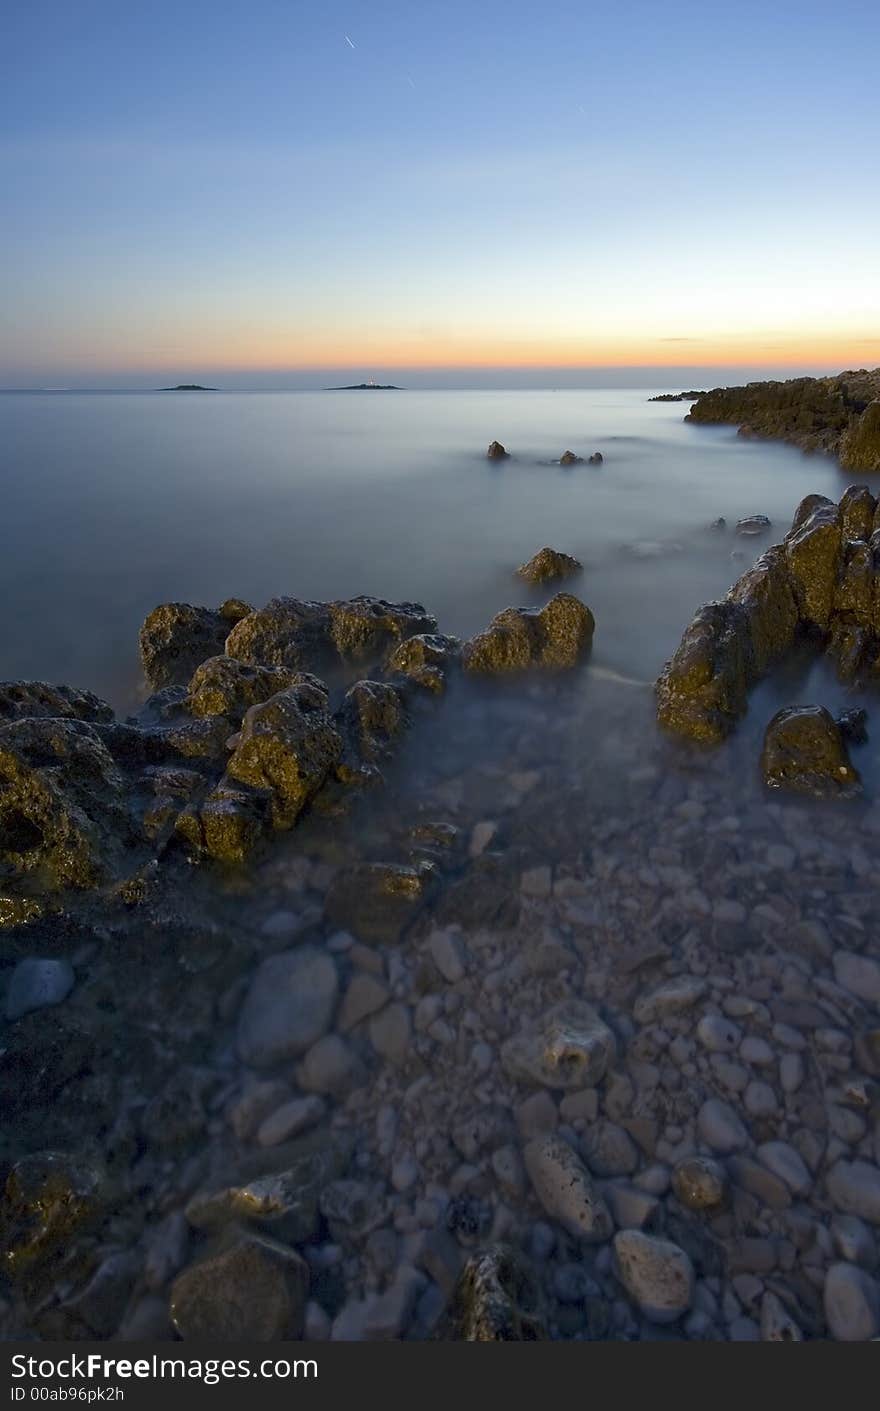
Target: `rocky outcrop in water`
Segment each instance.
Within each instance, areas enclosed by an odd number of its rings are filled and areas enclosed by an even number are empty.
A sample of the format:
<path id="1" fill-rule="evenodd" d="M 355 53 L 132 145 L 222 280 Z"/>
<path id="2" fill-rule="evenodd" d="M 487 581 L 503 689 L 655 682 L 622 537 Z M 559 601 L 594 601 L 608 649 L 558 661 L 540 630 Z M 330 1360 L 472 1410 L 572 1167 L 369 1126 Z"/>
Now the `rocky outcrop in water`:
<path id="1" fill-rule="evenodd" d="M 509 453 L 501 443 L 496 440 L 490 443 L 487 452 L 487 458 L 491 460 L 499 460 L 509 458 Z"/>
<path id="2" fill-rule="evenodd" d="M 519 567 L 517 571 L 518 576 L 530 583 L 536 585 L 573 576 L 582 570 L 583 565 L 574 557 L 545 546 L 535 554 L 530 560 Z"/>
<path id="3" fill-rule="evenodd" d="M 724 423 L 739 424 L 741 435 L 782 439 L 807 451 L 820 451 L 837 454 L 843 468 L 858 471 L 880 471 L 880 368 L 846 371 L 835 377 L 756 382 L 744 386 L 712 389 L 698 398 L 684 420 L 701 424 Z"/>
<path id="4" fill-rule="evenodd" d="M 861 793 L 861 780 L 849 757 L 844 730 L 825 708 L 816 706 L 780 709 L 767 726 L 761 758 L 761 772 L 768 787 L 823 798 L 849 798 Z"/>
<path id="5" fill-rule="evenodd" d="M 572 668 L 585 657 L 591 647 L 595 623 L 589 608 L 573 595 L 560 592 L 541 609 L 509 608 L 496 615 L 486 630 L 466 643 L 462 652 L 462 665 L 467 672 L 493 675 L 520 672 L 535 668 L 556 670 Z"/>
<path id="6" fill-rule="evenodd" d="M 872 679 L 880 666 L 880 564 L 876 560 L 880 538 L 875 532 L 877 504 L 867 487 L 852 486 L 836 505 L 821 495 L 810 495 L 799 505 L 786 540 L 768 549 L 720 602 L 707 603 L 697 613 L 657 682 L 658 721 L 677 734 L 712 743 L 723 740 L 746 710 L 748 691 L 799 641 L 808 641 L 831 654 L 842 681 L 853 682 Z"/>

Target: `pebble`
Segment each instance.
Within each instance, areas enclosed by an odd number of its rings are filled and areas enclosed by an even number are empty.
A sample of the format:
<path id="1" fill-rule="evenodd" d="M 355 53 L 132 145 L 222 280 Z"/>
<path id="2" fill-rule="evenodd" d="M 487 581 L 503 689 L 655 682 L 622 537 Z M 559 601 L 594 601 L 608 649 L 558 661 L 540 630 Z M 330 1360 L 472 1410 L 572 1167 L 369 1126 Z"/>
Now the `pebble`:
<path id="1" fill-rule="evenodd" d="M 411 1019 L 408 1007 L 395 1001 L 370 1019 L 369 1032 L 371 1043 L 378 1054 L 392 1064 L 401 1064 L 409 1054 L 411 1038 Z"/>
<path id="2" fill-rule="evenodd" d="M 780 1084 L 784 1091 L 789 1094 L 795 1093 L 800 1087 L 804 1078 L 804 1063 L 799 1053 L 791 1053 L 782 1055 L 779 1066 Z"/>
<path id="3" fill-rule="evenodd" d="M 338 1018 L 338 1026 L 341 1032 L 348 1032 L 364 1019 L 380 1010 L 390 1000 L 390 993 L 386 985 L 372 974 L 360 970 L 353 977 L 347 989 L 342 1002 Z"/>
<path id="4" fill-rule="evenodd" d="M 593 1184 L 591 1177 L 575 1152 L 560 1137 L 544 1136 L 529 1142 L 524 1151 L 525 1167 L 539 1201 L 547 1214 L 561 1225 L 570 1234 L 589 1242 L 602 1242 L 610 1237 L 612 1226 L 611 1217 L 605 1202 Z"/>
<path id="5" fill-rule="evenodd" d="M 498 831 L 498 824 L 491 820 L 482 820 L 475 825 L 472 831 L 469 844 L 469 854 L 471 858 L 476 858 L 482 855 L 493 841 Z"/>
<path id="6" fill-rule="evenodd" d="M 13 1022 L 28 1012 L 60 1004 L 67 998 L 75 983 L 74 969 L 66 959 L 27 957 L 16 963 L 9 980 L 5 1003 L 5 1016 L 8 1021 Z"/>
<path id="7" fill-rule="evenodd" d="M 634 1141 L 624 1129 L 610 1121 L 600 1120 L 590 1125 L 581 1142 L 582 1154 L 591 1172 L 598 1177 L 614 1177 L 634 1174 L 639 1164 L 639 1153 Z"/>
<path id="8" fill-rule="evenodd" d="M 698 1025 L 696 1033 L 700 1043 L 711 1052 L 720 1053 L 733 1052 L 741 1042 L 741 1031 L 736 1024 L 721 1015 L 703 1015 Z"/>
<path id="9" fill-rule="evenodd" d="M 782 1141 L 774 1140 L 761 1144 L 757 1150 L 758 1159 L 764 1166 L 781 1180 L 795 1196 L 806 1196 L 811 1188 L 814 1181 L 799 1152 L 792 1146 Z"/>
<path id="10" fill-rule="evenodd" d="M 880 1168 L 862 1160 L 851 1161 L 841 1160 L 834 1165 L 827 1176 L 827 1189 L 833 1205 L 842 1213 L 855 1215 L 874 1225 L 880 1225 Z"/>
<path id="11" fill-rule="evenodd" d="M 826 1274 L 823 1293 L 824 1310 L 830 1334 L 835 1340 L 849 1342 L 870 1341 L 880 1333 L 880 1294 L 876 1281 L 862 1269 L 854 1265 L 842 1262 L 831 1265 Z"/>
<path id="12" fill-rule="evenodd" d="M 552 890 L 552 870 L 547 864 L 522 871 L 520 882 L 520 890 L 524 896 L 539 899 L 549 898 Z"/>
<path id="13" fill-rule="evenodd" d="M 335 963 L 329 955 L 312 947 L 304 947 L 267 957 L 257 969 L 239 1016 L 237 1037 L 238 1053 L 245 1063 L 256 1068 L 269 1067 L 305 1053 L 329 1029 L 338 996 L 338 975 Z"/>
<path id="14" fill-rule="evenodd" d="M 706 981 L 690 976 L 681 976 L 667 982 L 656 989 L 640 996 L 636 1001 L 634 1007 L 634 1018 L 639 1025 L 651 1024 L 682 1013 L 694 1006 L 706 991 Z"/>
<path id="15" fill-rule="evenodd" d="M 760 1331 L 762 1341 L 798 1342 L 804 1339 L 799 1327 L 779 1297 L 769 1290 L 764 1293 L 761 1304 Z"/>
<path id="16" fill-rule="evenodd" d="M 876 1241 L 872 1233 L 865 1223 L 856 1216 L 838 1214 L 833 1217 L 831 1224 L 831 1234 L 835 1251 L 841 1260 L 872 1270 L 876 1267 L 878 1258 Z"/>
<path id="17" fill-rule="evenodd" d="M 436 930 L 429 936 L 428 945 L 434 962 L 443 978 L 450 984 L 454 984 L 463 979 L 466 973 L 465 958 L 465 949 L 459 937 L 453 932 L 445 930 Z"/>
<path id="18" fill-rule="evenodd" d="M 290 1139 L 316 1125 L 323 1117 L 326 1111 L 326 1104 L 319 1096 L 312 1095 L 305 1097 L 294 1099 L 277 1108 L 262 1121 L 257 1131 L 257 1144 L 264 1148 L 270 1148 Z"/>
<path id="19" fill-rule="evenodd" d="M 551 1095 L 545 1090 L 541 1090 L 523 1101 L 516 1109 L 515 1114 L 517 1125 L 521 1134 L 524 1139 L 546 1132 L 554 1132 L 558 1125 L 558 1111 Z"/>
<path id="20" fill-rule="evenodd" d="M 749 1144 L 748 1132 L 734 1110 L 727 1104 L 718 1099 L 709 1099 L 700 1108 L 697 1121 L 699 1134 L 702 1140 L 716 1153 L 726 1155 L 742 1150 Z"/>
<path id="21" fill-rule="evenodd" d="M 412 1188 L 418 1179 L 419 1173 L 419 1167 L 414 1155 L 410 1150 L 405 1150 L 396 1157 L 391 1166 L 391 1184 L 398 1193 L 402 1193 Z"/>
<path id="22" fill-rule="evenodd" d="M 751 1116 L 758 1117 L 770 1116 L 777 1111 L 778 1102 L 773 1088 L 765 1082 L 759 1081 L 750 1081 L 747 1086 L 744 1095 L 744 1104 L 747 1111 Z"/>
<path id="23" fill-rule="evenodd" d="M 712 1209 L 724 1204 L 727 1188 L 727 1177 L 719 1163 L 709 1158 L 696 1156 L 687 1158 L 677 1163 L 672 1173 L 672 1188 L 677 1198 L 687 1209 L 698 1210 Z"/>
<path id="24" fill-rule="evenodd" d="M 650 1236 L 636 1230 L 623 1230 L 615 1235 L 613 1244 L 616 1273 L 628 1294 L 648 1321 L 661 1324 L 675 1322 L 690 1309 L 694 1295 L 694 1271 L 689 1257 L 680 1247 L 668 1241 Z"/>
<path id="25" fill-rule="evenodd" d="M 837 984 L 876 1008 L 880 1008 L 880 962 L 852 952 L 838 951 L 833 957 L 833 967 Z"/>
<path id="26" fill-rule="evenodd" d="M 300 1086 L 305 1092 L 339 1096 L 359 1085 L 363 1078 L 363 1072 L 358 1056 L 338 1034 L 328 1034 L 321 1039 L 309 1050 L 299 1067 L 297 1075 Z"/>
<path id="27" fill-rule="evenodd" d="M 771 1066 L 775 1061 L 775 1055 L 771 1046 L 764 1040 L 757 1036 L 747 1036 L 742 1042 L 739 1049 L 739 1053 L 743 1061 L 755 1066 Z"/>

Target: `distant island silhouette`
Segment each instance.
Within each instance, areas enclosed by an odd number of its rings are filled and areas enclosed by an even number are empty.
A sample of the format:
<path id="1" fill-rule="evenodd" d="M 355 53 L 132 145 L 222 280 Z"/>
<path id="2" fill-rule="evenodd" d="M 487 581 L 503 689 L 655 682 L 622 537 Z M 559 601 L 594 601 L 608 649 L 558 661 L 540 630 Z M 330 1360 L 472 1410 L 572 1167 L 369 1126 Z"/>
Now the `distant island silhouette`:
<path id="1" fill-rule="evenodd" d="M 372 382 L 364 382 L 364 383 L 338 387 L 325 388 L 324 390 L 405 390 L 403 388 L 388 384 L 385 385 Z"/>
<path id="2" fill-rule="evenodd" d="M 176 386 L 156 389 L 163 392 L 172 391 L 214 391 L 219 389 L 211 387 L 207 387 L 196 384 L 179 384 Z"/>

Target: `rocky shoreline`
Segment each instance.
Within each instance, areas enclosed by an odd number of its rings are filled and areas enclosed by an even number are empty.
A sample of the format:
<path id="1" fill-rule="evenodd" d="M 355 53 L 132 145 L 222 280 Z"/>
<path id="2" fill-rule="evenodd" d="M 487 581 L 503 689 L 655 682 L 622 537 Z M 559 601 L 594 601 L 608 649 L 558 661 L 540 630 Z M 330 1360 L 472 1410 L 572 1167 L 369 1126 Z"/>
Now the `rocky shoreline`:
<path id="1" fill-rule="evenodd" d="M 700 424 L 737 424 L 740 436 L 783 440 L 808 452 L 824 452 L 838 456 L 842 468 L 860 473 L 880 471 L 880 368 L 844 372 L 834 377 L 755 382 L 743 386 L 717 388 L 699 395 L 684 420 Z"/>
<path id="2" fill-rule="evenodd" d="M 0 1139 L 0 1327 L 5 1338 L 335 1338 L 865 1340 L 880 1335 L 877 1229 L 880 1225 L 880 964 L 875 953 L 880 806 L 854 792 L 844 807 L 797 794 L 804 722 L 777 721 L 765 744 L 764 781 L 774 772 L 783 788 L 768 795 L 740 720 L 748 689 L 800 633 L 823 648 L 846 628 L 874 632 L 864 587 L 874 497 L 855 487 L 838 504 L 803 502 L 787 540 L 761 557 L 722 604 L 702 610 L 657 686 L 661 732 L 652 693 L 589 672 L 593 614 L 565 591 L 538 608 L 508 608 L 467 644 L 442 634 L 422 605 L 365 598 L 316 603 L 281 597 L 258 611 L 234 599 L 213 610 L 169 603 L 148 616 L 141 633 L 142 664 L 154 695 L 126 722 L 89 693 L 25 682 L 0 688 L 0 837 L 5 993 L 0 1082 L 10 1119 Z M 811 716 L 819 765 L 834 776 L 865 723 Z M 519 573 L 535 584 L 578 573 L 577 561 L 545 547 Z M 597 711 L 616 724 L 592 746 Z M 693 750 L 691 738 L 727 741 L 722 751 Z M 436 748 L 449 716 L 457 750 Z"/>

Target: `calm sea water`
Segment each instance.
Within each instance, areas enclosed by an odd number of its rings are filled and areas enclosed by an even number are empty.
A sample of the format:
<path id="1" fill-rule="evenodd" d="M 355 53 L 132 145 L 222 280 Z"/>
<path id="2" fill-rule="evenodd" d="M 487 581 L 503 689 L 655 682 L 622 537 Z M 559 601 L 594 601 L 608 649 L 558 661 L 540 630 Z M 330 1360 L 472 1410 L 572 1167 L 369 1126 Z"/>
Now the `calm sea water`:
<path id="1" fill-rule="evenodd" d="M 587 570 L 574 587 L 596 615 L 595 660 L 640 677 L 654 676 L 698 604 L 727 590 L 764 541 L 736 541 L 731 526 L 743 515 L 767 513 L 781 536 L 801 495 L 813 490 L 836 496 L 846 483 L 833 461 L 738 439 L 733 428 L 697 428 L 683 422 L 687 404 L 650 404 L 651 389 L 611 391 L 159 394 L 5 394 L 0 397 L 4 550 L 0 567 L 3 613 L 0 676 L 38 678 L 92 688 L 121 708 L 134 704 L 140 690 L 136 631 L 147 612 L 160 601 L 183 600 L 211 606 L 233 595 L 259 605 L 280 594 L 323 599 L 363 593 L 422 601 L 448 632 L 469 636 L 502 607 L 530 599 L 512 571 L 545 543 L 576 555 Z M 601 449 L 605 464 L 564 469 L 551 463 L 568 448 L 584 456 Z M 496 466 L 485 459 L 485 446 L 498 437 L 515 458 Z M 720 515 L 729 521 L 727 534 L 710 534 L 704 526 Z M 747 563 L 730 558 L 735 548 L 746 548 Z"/>

